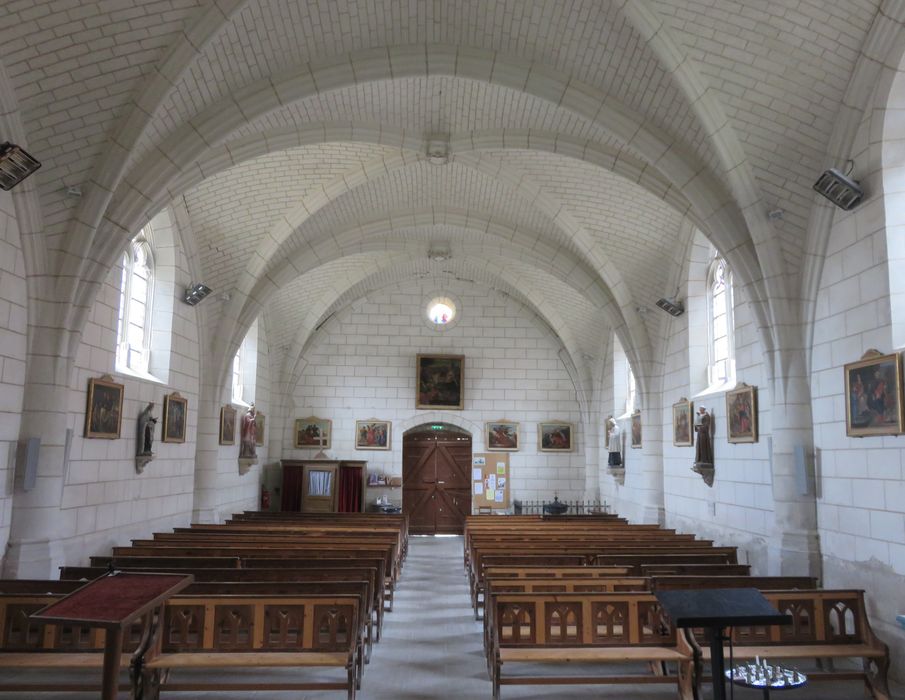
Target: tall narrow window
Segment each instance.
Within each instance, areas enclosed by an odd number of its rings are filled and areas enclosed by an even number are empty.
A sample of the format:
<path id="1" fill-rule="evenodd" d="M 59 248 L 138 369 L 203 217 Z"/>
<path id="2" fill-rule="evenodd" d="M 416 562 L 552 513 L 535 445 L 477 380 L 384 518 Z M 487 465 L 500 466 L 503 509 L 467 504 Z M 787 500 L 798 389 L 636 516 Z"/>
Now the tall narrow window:
<path id="1" fill-rule="evenodd" d="M 150 359 L 150 322 L 152 315 L 152 307 L 154 280 L 154 261 L 152 249 L 143 231 L 132 240 L 123 257 L 121 288 L 117 329 L 117 365 L 139 372 L 147 373 Z"/>
<path id="2" fill-rule="evenodd" d="M 711 264 L 708 276 L 709 346 L 710 386 L 730 383 L 735 377 L 734 357 L 734 342 L 733 295 L 731 274 L 724 260 L 717 256 Z"/>
<path id="3" fill-rule="evenodd" d="M 243 352 L 244 342 L 239 348 L 233 359 L 232 374 L 232 401 L 235 403 L 243 403 L 243 379 L 244 375 L 243 368 Z"/>
<path id="4" fill-rule="evenodd" d="M 636 395 L 636 382 L 635 377 L 630 365 L 627 364 L 627 391 L 625 409 L 625 414 L 630 414 L 634 412 Z"/>

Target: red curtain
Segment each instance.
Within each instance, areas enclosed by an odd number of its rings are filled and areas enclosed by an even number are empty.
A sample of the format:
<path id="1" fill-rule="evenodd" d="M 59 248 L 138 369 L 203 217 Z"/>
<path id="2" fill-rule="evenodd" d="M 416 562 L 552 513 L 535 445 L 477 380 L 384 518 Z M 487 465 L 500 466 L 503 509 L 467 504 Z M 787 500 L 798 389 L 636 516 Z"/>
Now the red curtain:
<path id="1" fill-rule="evenodd" d="M 363 476 L 361 467 L 342 466 L 340 469 L 339 480 L 338 505 L 338 512 L 343 513 L 360 512 L 362 503 L 362 484 Z"/>
<path id="2" fill-rule="evenodd" d="M 283 474 L 281 498 L 281 511 L 286 512 L 297 512 L 301 511 L 303 473 L 303 468 L 301 464 L 289 464 L 283 463 Z"/>

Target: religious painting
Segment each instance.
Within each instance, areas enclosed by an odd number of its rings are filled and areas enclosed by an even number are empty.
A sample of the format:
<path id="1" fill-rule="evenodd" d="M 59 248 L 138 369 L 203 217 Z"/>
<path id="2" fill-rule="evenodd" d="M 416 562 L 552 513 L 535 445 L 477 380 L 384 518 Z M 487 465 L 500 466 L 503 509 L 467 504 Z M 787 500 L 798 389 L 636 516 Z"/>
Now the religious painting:
<path id="1" fill-rule="evenodd" d="M 264 446 L 265 426 L 265 415 L 259 412 L 256 412 L 255 417 L 255 424 L 256 446 Z"/>
<path id="2" fill-rule="evenodd" d="M 567 452 L 573 450 L 573 436 L 574 428 L 571 423 L 550 421 L 552 422 L 539 423 L 538 428 L 538 447 L 539 451 L 550 452 Z"/>
<path id="3" fill-rule="evenodd" d="M 355 449 L 360 450 L 389 450 L 391 447 L 391 421 L 369 420 L 363 421 L 356 421 L 356 428 Z"/>
<path id="4" fill-rule="evenodd" d="M 163 416 L 162 441 L 166 443 L 184 443 L 186 435 L 187 405 L 187 399 L 180 396 L 178 392 L 163 396 Z"/>
<path id="5" fill-rule="evenodd" d="M 87 405 L 84 436 L 88 438 L 117 439 L 120 437 L 124 391 L 124 386 L 107 379 L 107 375 L 103 378 L 89 378 Z"/>
<path id="6" fill-rule="evenodd" d="M 728 443 L 756 443 L 758 439 L 757 418 L 757 388 L 743 384 L 736 388 L 726 393 L 727 423 Z"/>
<path id="7" fill-rule="evenodd" d="M 323 419 L 313 416 L 305 418 L 296 419 L 294 433 L 294 447 L 304 449 L 308 448 L 329 449 L 332 441 L 332 421 L 328 419 Z"/>
<path id="8" fill-rule="evenodd" d="M 637 449 L 642 447 L 642 434 L 641 413 L 639 409 L 631 415 L 631 422 L 630 426 L 631 430 L 631 448 Z"/>
<path id="9" fill-rule="evenodd" d="M 673 414 L 673 444 L 676 446 L 689 446 L 693 445 L 693 403 L 683 398 L 672 406 Z"/>
<path id="10" fill-rule="evenodd" d="M 876 351 L 868 351 L 861 361 L 845 364 L 846 435 L 853 437 L 895 435 L 903 432 L 902 377 L 902 362 L 899 353 L 882 355 Z"/>
<path id="11" fill-rule="evenodd" d="M 221 408 L 220 419 L 220 426 L 219 445 L 231 445 L 235 444 L 236 423 L 237 413 L 236 409 L 231 405 L 226 405 Z"/>
<path id="12" fill-rule="evenodd" d="M 488 450 L 497 451 L 519 451 L 519 423 L 501 420 L 494 422 L 489 422 L 485 423 L 486 446 Z"/>
<path id="13" fill-rule="evenodd" d="M 464 356 L 450 355 L 418 355 L 416 376 L 417 392 L 416 409 L 464 409 Z"/>

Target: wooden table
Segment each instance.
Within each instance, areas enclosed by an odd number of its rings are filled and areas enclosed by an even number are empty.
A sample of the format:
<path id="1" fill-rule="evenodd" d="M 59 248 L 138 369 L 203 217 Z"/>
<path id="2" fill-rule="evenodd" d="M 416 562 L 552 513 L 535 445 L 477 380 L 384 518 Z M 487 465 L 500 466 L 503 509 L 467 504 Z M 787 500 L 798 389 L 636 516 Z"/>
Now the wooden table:
<path id="1" fill-rule="evenodd" d="M 143 615 L 162 605 L 170 597 L 192 583 L 194 579 L 193 575 L 114 572 L 98 578 L 61 599 L 31 615 L 36 621 L 53 624 L 76 624 L 105 629 L 102 700 L 116 700 L 124 634 L 124 630 Z"/>

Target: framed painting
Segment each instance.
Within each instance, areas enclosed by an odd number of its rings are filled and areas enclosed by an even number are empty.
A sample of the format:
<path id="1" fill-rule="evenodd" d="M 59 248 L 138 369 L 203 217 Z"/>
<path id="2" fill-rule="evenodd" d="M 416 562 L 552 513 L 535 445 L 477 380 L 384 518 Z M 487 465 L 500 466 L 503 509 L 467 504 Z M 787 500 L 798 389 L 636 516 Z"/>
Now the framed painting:
<path id="1" fill-rule="evenodd" d="M 235 444 L 236 423 L 237 411 L 232 405 L 226 405 L 221 407 L 220 420 L 220 426 L 219 445 L 231 445 Z"/>
<path id="2" fill-rule="evenodd" d="M 355 449 L 360 450 L 391 450 L 391 422 L 378 420 L 366 420 L 364 421 L 356 421 L 356 426 Z"/>
<path id="3" fill-rule="evenodd" d="M 642 448 L 642 431 L 641 414 L 640 410 L 634 412 L 631 416 L 631 421 L 630 425 L 631 431 L 631 448 L 634 449 Z"/>
<path id="4" fill-rule="evenodd" d="M 460 410 L 464 408 L 464 355 L 419 355 L 417 357 L 416 386 L 417 394 L 416 409 L 456 409 Z"/>
<path id="5" fill-rule="evenodd" d="M 693 445 L 693 403 L 683 398 L 672 406 L 673 444 L 676 446 L 689 446 Z"/>
<path id="6" fill-rule="evenodd" d="M 304 449 L 311 448 L 330 449 L 332 440 L 332 421 L 328 419 L 323 419 L 313 416 L 305 418 L 296 419 L 294 433 L 294 447 Z"/>
<path id="7" fill-rule="evenodd" d="M 117 439 L 120 437 L 124 391 L 124 385 L 113 382 L 111 378 L 106 377 L 89 379 L 85 427 L 85 438 Z"/>
<path id="8" fill-rule="evenodd" d="M 166 443 L 184 443 L 186 435 L 187 405 L 187 399 L 180 396 L 178 392 L 163 396 L 163 414 L 162 441 Z"/>
<path id="9" fill-rule="evenodd" d="M 894 435 L 903 433 L 902 368 L 901 356 L 897 353 L 882 355 L 876 351 L 870 351 L 859 361 L 844 365 L 846 412 L 846 434 L 851 437 Z"/>
<path id="10" fill-rule="evenodd" d="M 568 452 L 573 450 L 573 438 L 574 428 L 573 424 L 565 422 L 552 421 L 538 424 L 538 447 L 539 451 L 548 452 Z"/>
<path id="11" fill-rule="evenodd" d="M 735 389 L 726 392 L 727 430 L 727 438 L 729 443 L 754 443 L 758 442 L 757 413 L 757 388 L 743 384 Z"/>
<path id="12" fill-rule="evenodd" d="M 259 446 L 264 446 L 265 426 L 265 415 L 259 412 L 256 412 L 255 417 L 255 423 L 256 445 Z"/>
<path id="13" fill-rule="evenodd" d="M 519 451 L 519 423 L 502 420 L 494 422 L 489 422 L 485 423 L 485 433 L 487 449 L 493 451 Z"/>

